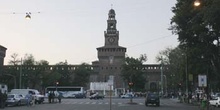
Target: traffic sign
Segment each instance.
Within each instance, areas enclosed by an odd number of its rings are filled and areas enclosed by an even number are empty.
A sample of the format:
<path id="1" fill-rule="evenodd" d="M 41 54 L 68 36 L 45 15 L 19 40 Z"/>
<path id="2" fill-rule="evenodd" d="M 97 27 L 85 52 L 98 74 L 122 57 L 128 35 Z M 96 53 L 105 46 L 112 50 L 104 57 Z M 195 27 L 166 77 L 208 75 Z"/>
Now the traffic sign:
<path id="1" fill-rule="evenodd" d="M 205 75 L 198 75 L 198 83 L 199 85 L 197 86 L 202 87 L 207 87 L 207 76 Z"/>

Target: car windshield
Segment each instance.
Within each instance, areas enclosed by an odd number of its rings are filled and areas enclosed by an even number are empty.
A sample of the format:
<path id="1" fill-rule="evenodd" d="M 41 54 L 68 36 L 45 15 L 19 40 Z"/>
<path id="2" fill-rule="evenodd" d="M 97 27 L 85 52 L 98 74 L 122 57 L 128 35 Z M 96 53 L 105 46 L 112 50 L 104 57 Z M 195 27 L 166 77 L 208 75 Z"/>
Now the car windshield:
<path id="1" fill-rule="evenodd" d="M 156 94 L 148 94 L 148 97 L 158 97 L 158 95 Z"/>

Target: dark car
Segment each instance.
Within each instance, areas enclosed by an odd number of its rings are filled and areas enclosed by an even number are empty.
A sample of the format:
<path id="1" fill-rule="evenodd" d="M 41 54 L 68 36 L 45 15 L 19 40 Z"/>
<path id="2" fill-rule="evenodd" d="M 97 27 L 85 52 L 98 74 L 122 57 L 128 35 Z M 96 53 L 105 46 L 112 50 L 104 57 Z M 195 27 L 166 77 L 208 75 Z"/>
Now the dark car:
<path id="1" fill-rule="evenodd" d="M 104 96 L 102 96 L 104 95 L 94 94 L 90 96 L 90 99 L 104 99 Z"/>
<path id="2" fill-rule="evenodd" d="M 74 98 L 86 98 L 86 94 L 80 93 L 78 94 L 76 94 Z"/>
<path id="3" fill-rule="evenodd" d="M 156 104 L 156 106 L 160 106 L 160 101 L 159 94 L 155 93 L 148 93 L 145 100 L 145 105 L 148 106 L 148 104 Z"/>

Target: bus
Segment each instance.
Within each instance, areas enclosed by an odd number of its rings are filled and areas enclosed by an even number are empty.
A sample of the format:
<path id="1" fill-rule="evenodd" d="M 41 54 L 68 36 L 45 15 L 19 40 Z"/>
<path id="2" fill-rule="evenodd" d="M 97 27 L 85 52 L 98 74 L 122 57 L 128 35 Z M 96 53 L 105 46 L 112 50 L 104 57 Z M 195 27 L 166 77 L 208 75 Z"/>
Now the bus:
<path id="1" fill-rule="evenodd" d="M 46 88 L 45 92 L 46 92 L 45 96 L 48 96 L 49 91 L 50 92 L 54 92 L 56 97 L 59 93 L 62 97 L 67 98 L 86 98 L 86 90 L 85 92 L 84 87 L 68 86 L 50 86 Z"/>

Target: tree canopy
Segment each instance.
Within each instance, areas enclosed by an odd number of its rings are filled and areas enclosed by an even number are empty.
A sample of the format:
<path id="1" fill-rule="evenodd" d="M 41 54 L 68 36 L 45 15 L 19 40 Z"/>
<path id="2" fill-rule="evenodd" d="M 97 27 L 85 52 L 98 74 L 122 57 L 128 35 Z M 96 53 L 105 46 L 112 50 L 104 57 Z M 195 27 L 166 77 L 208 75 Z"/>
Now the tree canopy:
<path id="1" fill-rule="evenodd" d="M 212 76 L 217 76 L 219 79 L 220 69 L 220 47 L 219 43 L 220 37 L 220 0 L 200 0 L 201 4 L 201 5 L 197 7 L 193 5 L 194 1 L 195 0 L 177 0 L 177 1 L 176 5 L 172 8 L 174 15 L 171 20 L 171 28 L 170 28 L 173 32 L 173 33 L 178 35 L 178 39 L 180 42 L 179 48 L 182 50 L 187 57 L 187 64 L 189 68 L 189 72 L 193 73 L 195 76 L 199 74 L 207 74 L 210 82 L 211 84 L 211 80 L 217 78 Z"/>
<path id="2" fill-rule="evenodd" d="M 144 90 L 145 87 L 146 77 L 142 70 L 142 64 L 147 60 L 147 56 L 146 55 L 142 55 L 138 58 L 128 57 L 125 58 L 125 63 L 122 67 L 122 70 L 121 75 L 124 81 L 127 82 L 128 87 L 130 82 L 130 84 L 133 84 L 129 86 L 135 91 L 140 91 Z"/>

